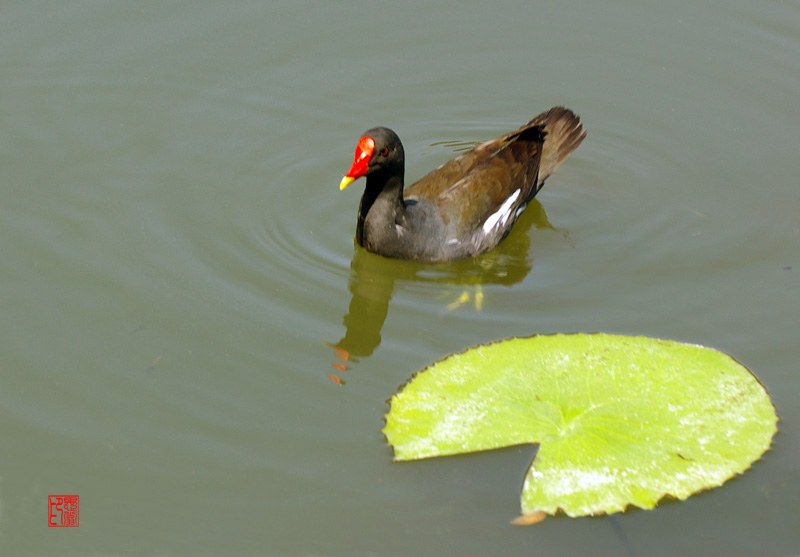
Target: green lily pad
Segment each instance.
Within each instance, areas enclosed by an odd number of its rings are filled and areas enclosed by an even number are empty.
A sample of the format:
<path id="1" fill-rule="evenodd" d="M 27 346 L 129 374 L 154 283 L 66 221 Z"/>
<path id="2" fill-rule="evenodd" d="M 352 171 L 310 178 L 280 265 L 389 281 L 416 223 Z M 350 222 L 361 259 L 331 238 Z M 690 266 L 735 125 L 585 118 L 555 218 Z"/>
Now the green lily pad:
<path id="1" fill-rule="evenodd" d="M 769 447 L 776 431 L 777 415 L 763 386 L 746 368 L 722 352 L 700 346 L 650 338 L 600 334 L 556 335 L 510 339 L 472 348 L 439 361 L 418 373 L 392 400 L 383 433 L 394 449 L 395 460 L 410 460 L 536 443 L 541 445 L 524 479 L 521 504 L 524 515 L 554 514 L 560 510 L 572 517 L 622 511 L 629 505 L 651 509 L 666 495 L 682 500 L 699 491 L 717 486 L 749 468 Z"/>

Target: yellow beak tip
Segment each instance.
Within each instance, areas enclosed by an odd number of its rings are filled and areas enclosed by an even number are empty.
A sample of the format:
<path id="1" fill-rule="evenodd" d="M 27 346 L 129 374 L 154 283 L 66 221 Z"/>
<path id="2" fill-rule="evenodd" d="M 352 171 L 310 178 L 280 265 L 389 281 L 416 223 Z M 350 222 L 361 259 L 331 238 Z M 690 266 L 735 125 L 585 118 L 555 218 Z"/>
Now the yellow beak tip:
<path id="1" fill-rule="evenodd" d="M 343 190 L 355 180 L 355 178 L 354 178 L 347 176 L 343 177 L 340 183 L 340 191 Z"/>

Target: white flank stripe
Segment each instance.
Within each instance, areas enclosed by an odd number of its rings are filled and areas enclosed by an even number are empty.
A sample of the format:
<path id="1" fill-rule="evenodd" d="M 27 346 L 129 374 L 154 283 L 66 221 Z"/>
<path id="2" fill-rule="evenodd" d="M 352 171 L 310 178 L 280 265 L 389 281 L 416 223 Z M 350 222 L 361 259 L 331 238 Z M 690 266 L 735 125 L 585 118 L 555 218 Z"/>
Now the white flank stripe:
<path id="1" fill-rule="evenodd" d="M 519 195 L 521 189 L 517 189 L 503 203 L 498 210 L 487 218 L 483 225 L 483 231 L 487 234 L 491 232 L 498 224 L 503 225 L 505 224 L 511 214 L 511 207 Z"/>

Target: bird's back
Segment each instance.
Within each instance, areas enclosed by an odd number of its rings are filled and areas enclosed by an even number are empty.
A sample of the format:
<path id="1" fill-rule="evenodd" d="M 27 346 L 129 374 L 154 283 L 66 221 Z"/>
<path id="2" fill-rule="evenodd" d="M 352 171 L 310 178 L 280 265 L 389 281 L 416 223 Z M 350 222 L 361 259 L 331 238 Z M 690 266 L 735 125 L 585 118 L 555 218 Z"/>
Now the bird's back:
<path id="1" fill-rule="evenodd" d="M 441 246 L 441 260 L 476 255 L 493 248 L 505 237 L 521 211 L 536 194 L 545 180 L 581 143 L 586 133 L 577 116 L 565 107 L 556 107 L 535 117 L 519 129 L 484 143 L 446 163 L 405 189 L 404 198 L 408 204 L 418 203 L 430 209 L 436 209 L 444 231 L 436 240 Z M 430 244 L 433 239 L 429 237 L 426 243 Z"/>

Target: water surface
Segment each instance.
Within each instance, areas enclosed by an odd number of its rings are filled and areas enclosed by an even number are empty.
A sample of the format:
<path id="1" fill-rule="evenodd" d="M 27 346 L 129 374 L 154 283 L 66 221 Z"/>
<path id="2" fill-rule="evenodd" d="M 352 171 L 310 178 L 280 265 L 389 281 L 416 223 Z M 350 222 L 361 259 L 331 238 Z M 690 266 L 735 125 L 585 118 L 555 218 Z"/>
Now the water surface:
<path id="1" fill-rule="evenodd" d="M 800 212 L 797 93 L 800 88 L 800 6 L 795 2 L 594 2 L 457 4 L 346 2 L 7 3 L 0 11 L 0 134 L 1 358 L 0 536 L 9 555 L 486 554 L 787 555 L 800 552 L 800 488 L 798 344 Z M 727 352 L 752 369 L 770 391 L 783 421 L 772 451 L 743 476 L 685 502 L 608 518 L 552 519 L 532 528 L 511 528 L 532 448 L 397 465 L 380 432 L 387 399 L 414 371 L 455 350 L 508 336 L 574 331 L 641 334 L 709 345 Z M 387 261 L 352 246 L 360 182 L 340 194 L 337 185 L 362 131 L 378 124 L 392 127 L 403 137 L 412 181 L 470 144 L 502 134 L 557 103 L 579 112 L 589 132 L 587 140 L 548 183 L 499 250 L 475 260 L 441 266 Z M 47 494 L 80 494 L 81 527 L 69 530 L 45 527 Z M 464 289 L 474 294 L 480 284 L 484 306 L 447 307 Z M 352 353 L 348 363 L 337 357 L 336 344 Z"/>

